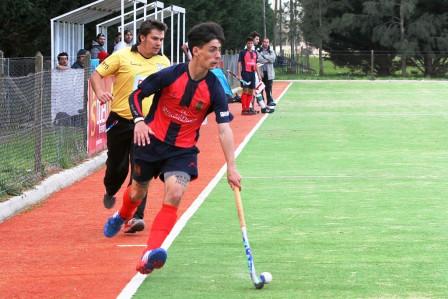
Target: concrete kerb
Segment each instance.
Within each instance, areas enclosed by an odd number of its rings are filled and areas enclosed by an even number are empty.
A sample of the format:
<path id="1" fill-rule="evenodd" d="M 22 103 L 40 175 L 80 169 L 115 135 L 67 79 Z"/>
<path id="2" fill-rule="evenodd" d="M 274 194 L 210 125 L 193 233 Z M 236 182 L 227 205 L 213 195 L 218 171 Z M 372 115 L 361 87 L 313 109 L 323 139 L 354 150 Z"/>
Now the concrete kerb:
<path id="1" fill-rule="evenodd" d="M 16 196 L 4 202 L 0 202 L 0 223 L 27 208 L 42 201 L 48 197 L 53 193 L 71 185 L 71 184 L 84 178 L 97 170 L 104 165 L 107 157 L 107 153 L 106 151 L 73 168 L 65 170 L 59 173 L 52 175 L 43 181 L 31 190 L 29 190 L 18 196 Z"/>

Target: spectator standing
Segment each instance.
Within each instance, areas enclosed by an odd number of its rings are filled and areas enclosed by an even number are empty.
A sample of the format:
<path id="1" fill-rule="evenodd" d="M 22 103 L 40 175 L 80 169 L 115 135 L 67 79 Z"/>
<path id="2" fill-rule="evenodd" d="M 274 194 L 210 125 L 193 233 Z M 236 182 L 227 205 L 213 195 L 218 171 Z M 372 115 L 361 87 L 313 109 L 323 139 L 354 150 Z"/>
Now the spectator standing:
<path id="1" fill-rule="evenodd" d="M 104 60 L 96 69 L 91 78 L 92 86 L 99 100 L 103 103 L 111 101 L 111 111 L 105 125 L 109 128 L 107 132 L 107 141 L 108 155 L 106 163 L 106 170 L 104 179 L 105 191 L 103 198 L 103 205 L 109 209 L 113 207 L 116 200 L 115 195 L 125 181 L 128 174 L 130 160 L 132 167 L 133 155 L 132 147 L 134 124 L 128 100 L 129 96 L 147 76 L 167 67 L 170 63 L 167 57 L 159 53 L 161 49 L 167 28 L 163 22 L 148 20 L 141 23 L 138 38 L 138 44 L 114 53 Z M 133 233 L 143 230 L 145 225 L 143 220 L 146 201 L 146 195 L 132 218 L 127 221 L 124 228 L 124 233 Z M 108 90 L 103 90 L 103 77 L 115 75 L 113 94 Z M 152 102 L 152 97 L 148 97 L 143 101 L 142 114 L 146 115 Z M 129 184 L 133 183 L 131 178 Z"/>
<path id="2" fill-rule="evenodd" d="M 121 41 L 117 43 L 114 47 L 114 52 L 127 47 L 132 47 L 133 35 L 131 31 L 129 30 L 125 30 L 124 33 L 124 40 Z"/>
<path id="3" fill-rule="evenodd" d="M 262 63 L 261 70 L 262 80 L 265 85 L 265 90 L 267 105 L 269 107 L 273 107 L 276 105 L 272 96 L 272 89 L 273 81 L 275 78 L 274 61 L 275 63 L 276 56 L 275 52 L 270 47 L 270 40 L 266 37 L 262 40 L 262 45 L 258 52 L 258 63 Z"/>
<path id="4" fill-rule="evenodd" d="M 80 69 L 84 68 L 85 64 L 86 55 L 88 52 L 88 51 L 84 49 L 80 49 L 77 53 L 77 60 L 72 64 L 71 68 L 74 69 Z"/>
<path id="5" fill-rule="evenodd" d="M 60 52 L 57 57 L 58 63 L 56 67 L 56 69 L 61 70 L 66 70 L 70 68 L 68 61 L 68 53 L 64 52 Z"/>
<path id="6" fill-rule="evenodd" d="M 91 57 L 92 59 L 96 59 L 98 58 L 98 54 L 102 51 L 106 51 L 107 52 L 104 48 L 104 46 L 106 39 L 104 34 L 103 33 L 99 33 L 96 37 L 96 40 L 92 41 L 91 53 Z"/>
<path id="7" fill-rule="evenodd" d="M 250 36 L 253 40 L 254 44 L 254 48 L 257 52 L 258 51 L 260 47 L 259 43 L 260 39 L 260 34 L 258 32 L 254 31 L 250 33 L 249 38 Z"/>

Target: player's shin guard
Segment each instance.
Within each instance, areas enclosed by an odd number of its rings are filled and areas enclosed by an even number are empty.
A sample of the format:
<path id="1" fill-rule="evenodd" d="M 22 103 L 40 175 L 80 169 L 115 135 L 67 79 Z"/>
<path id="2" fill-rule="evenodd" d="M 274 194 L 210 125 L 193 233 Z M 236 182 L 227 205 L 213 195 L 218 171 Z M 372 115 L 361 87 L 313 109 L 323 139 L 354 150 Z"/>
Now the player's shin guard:
<path id="1" fill-rule="evenodd" d="M 260 108 L 265 109 L 266 107 L 266 105 L 261 94 L 257 94 L 259 95 L 256 95 L 256 99 L 258 104 L 260 107 Z"/>
<path id="2" fill-rule="evenodd" d="M 177 219 L 177 207 L 167 204 L 163 204 L 162 208 L 159 212 L 155 218 L 151 228 L 149 237 L 147 243 L 147 249 L 152 249 L 161 247 L 163 242 L 175 224 Z"/>
<path id="3" fill-rule="evenodd" d="M 137 208 L 140 204 L 142 200 L 132 201 L 130 195 L 131 190 L 131 186 L 128 186 L 125 191 L 123 197 L 123 201 L 122 206 L 119 211 L 119 215 L 124 219 L 127 220 L 131 218 L 134 214 Z"/>

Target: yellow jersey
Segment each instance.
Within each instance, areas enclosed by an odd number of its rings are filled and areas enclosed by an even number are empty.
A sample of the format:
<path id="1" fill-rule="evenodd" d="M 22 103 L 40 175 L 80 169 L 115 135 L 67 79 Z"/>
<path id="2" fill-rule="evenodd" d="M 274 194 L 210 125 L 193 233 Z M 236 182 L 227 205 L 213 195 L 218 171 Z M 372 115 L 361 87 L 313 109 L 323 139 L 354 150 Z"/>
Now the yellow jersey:
<path id="1" fill-rule="evenodd" d="M 95 70 L 103 77 L 114 75 L 115 77 L 112 90 L 113 100 L 111 104 L 111 110 L 122 117 L 130 120 L 133 118 L 130 109 L 128 100 L 129 96 L 137 87 L 140 82 L 150 75 L 170 65 L 169 59 L 163 55 L 156 55 L 148 59 L 144 57 L 138 52 L 132 52 L 130 47 L 115 52 L 104 60 Z M 144 116 L 148 113 L 153 97 L 153 95 L 144 99 L 142 107 Z"/>

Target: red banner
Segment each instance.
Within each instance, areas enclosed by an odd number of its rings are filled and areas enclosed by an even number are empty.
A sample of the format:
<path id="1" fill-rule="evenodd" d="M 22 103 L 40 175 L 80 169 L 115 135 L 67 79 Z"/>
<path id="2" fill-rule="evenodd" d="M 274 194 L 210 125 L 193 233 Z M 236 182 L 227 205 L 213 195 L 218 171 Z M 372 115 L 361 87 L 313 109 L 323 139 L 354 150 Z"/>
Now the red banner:
<path id="1" fill-rule="evenodd" d="M 87 144 L 88 154 L 90 156 L 107 148 L 106 121 L 110 111 L 110 102 L 106 104 L 102 105 L 96 96 L 89 80 L 88 85 L 88 124 L 87 128 L 88 132 Z M 103 78 L 104 84 L 106 90 L 110 90 L 112 93 L 112 86 L 114 81 L 114 77 L 107 77 Z"/>

